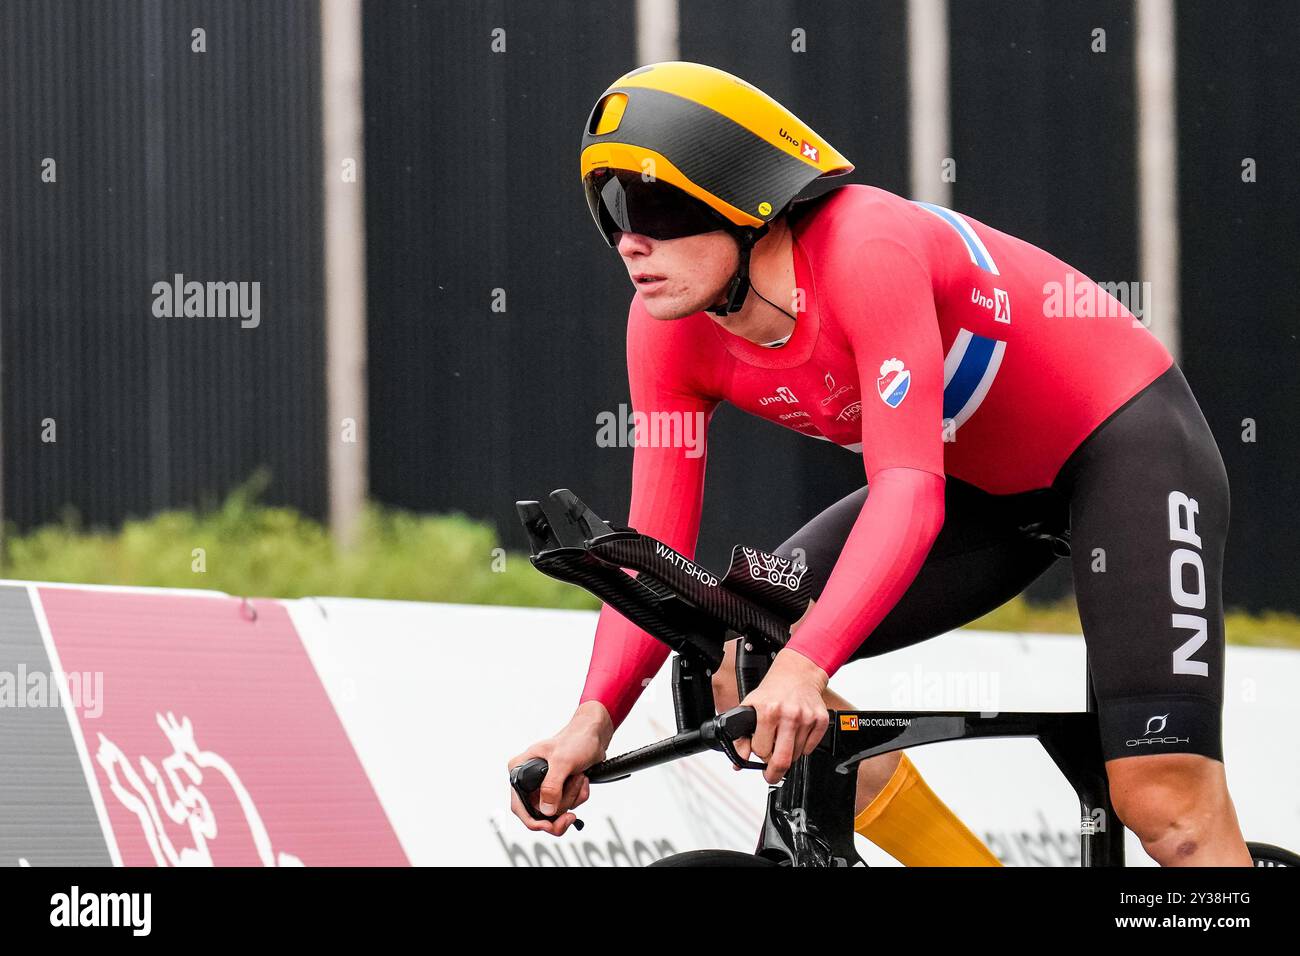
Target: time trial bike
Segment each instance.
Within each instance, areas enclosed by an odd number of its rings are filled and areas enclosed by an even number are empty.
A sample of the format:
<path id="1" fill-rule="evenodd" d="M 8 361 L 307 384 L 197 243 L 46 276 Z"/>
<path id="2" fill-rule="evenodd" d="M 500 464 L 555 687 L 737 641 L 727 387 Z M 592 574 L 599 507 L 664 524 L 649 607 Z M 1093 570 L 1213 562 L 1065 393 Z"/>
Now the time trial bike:
<path id="1" fill-rule="evenodd" d="M 532 565 L 554 578 L 581 586 L 672 649 L 672 698 L 677 734 L 590 766 L 584 774 L 593 785 L 623 779 L 632 773 L 709 750 L 721 751 L 738 768 L 761 769 L 764 764 L 740 758 L 734 743 L 756 732 L 756 712 L 747 706 L 716 714 L 711 679 L 723 662 L 725 643 L 739 638 L 736 666 L 738 693 L 742 700 L 759 684 L 812 597 L 803 566 L 759 549 L 736 546 L 727 572 L 720 577 L 653 538 L 603 520 L 566 488 L 551 493 L 545 506 L 537 500 L 515 503 L 529 540 Z M 1124 866 L 1124 832 L 1110 802 L 1097 722 L 1096 701 L 1089 679 L 1086 711 L 997 713 L 930 711 L 832 711 L 827 731 L 814 751 L 796 760 L 780 783 L 769 788 L 766 815 L 753 853 L 719 849 L 684 852 L 656 861 L 652 866 L 770 866 L 831 867 L 866 865 L 854 847 L 853 817 L 858 765 L 871 756 L 937 742 L 1000 737 L 1036 738 L 1077 793 L 1080 807 L 1080 866 Z M 547 773 L 547 762 L 537 757 L 510 770 L 510 782 L 533 819 L 554 820 L 538 811 L 533 799 Z M 1247 843 L 1256 866 L 1298 866 L 1300 856 L 1271 844 Z"/>

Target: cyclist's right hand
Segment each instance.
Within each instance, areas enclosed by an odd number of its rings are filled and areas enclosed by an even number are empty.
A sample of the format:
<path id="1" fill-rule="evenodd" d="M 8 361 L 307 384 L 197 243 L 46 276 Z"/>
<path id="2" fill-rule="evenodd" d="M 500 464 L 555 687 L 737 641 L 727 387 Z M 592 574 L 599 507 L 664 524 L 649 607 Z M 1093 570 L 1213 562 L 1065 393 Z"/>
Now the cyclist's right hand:
<path id="1" fill-rule="evenodd" d="M 578 818 L 570 811 L 585 802 L 590 796 L 590 785 L 583 771 L 604 759 L 613 728 L 608 712 L 599 702 L 589 701 L 583 703 L 568 724 L 552 737 L 539 741 L 511 759 L 508 764 L 509 770 L 538 756 L 548 762 L 548 772 L 539 790 L 530 796 L 535 807 L 546 816 L 558 815 L 554 821 L 535 820 L 522 804 L 517 793 L 511 788 L 511 810 L 530 830 L 547 832 L 557 836 L 563 834 Z"/>

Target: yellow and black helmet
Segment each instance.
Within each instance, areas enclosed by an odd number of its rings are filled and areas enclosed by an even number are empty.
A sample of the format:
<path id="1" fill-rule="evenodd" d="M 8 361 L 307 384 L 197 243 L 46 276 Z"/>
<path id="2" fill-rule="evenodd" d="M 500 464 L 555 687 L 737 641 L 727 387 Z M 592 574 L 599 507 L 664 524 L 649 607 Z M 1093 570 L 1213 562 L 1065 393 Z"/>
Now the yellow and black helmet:
<path id="1" fill-rule="evenodd" d="M 737 311 L 748 291 L 748 251 L 776 217 L 816 179 L 850 172 L 854 166 L 822 137 L 767 94 L 723 70 L 688 62 L 664 62 L 638 68 L 617 80 L 597 99 L 582 137 L 581 176 L 591 214 L 609 245 L 615 245 L 617 232 L 637 232 L 660 240 L 723 229 L 733 233 L 741 247 L 740 267 L 728 293 L 725 311 Z"/>
<path id="2" fill-rule="evenodd" d="M 620 78 L 602 94 L 592 111 L 582 138 L 581 173 L 585 183 L 591 173 L 608 169 L 629 171 L 669 184 L 694 197 L 735 226 L 756 228 L 774 219 L 812 180 L 850 172 L 854 166 L 823 138 L 782 105 L 748 83 L 719 69 L 690 62 L 664 62 L 639 68 Z"/>

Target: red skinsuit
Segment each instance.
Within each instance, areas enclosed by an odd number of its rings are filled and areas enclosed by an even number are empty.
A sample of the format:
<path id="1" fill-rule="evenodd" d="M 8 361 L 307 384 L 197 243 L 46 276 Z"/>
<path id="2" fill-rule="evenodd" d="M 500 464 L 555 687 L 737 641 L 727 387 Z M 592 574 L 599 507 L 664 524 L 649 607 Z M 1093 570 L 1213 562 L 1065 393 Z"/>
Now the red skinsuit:
<path id="1" fill-rule="evenodd" d="M 639 412 L 710 413 L 724 399 L 758 416 L 861 453 L 870 494 L 822 595 L 788 646 L 833 675 L 901 597 L 922 564 L 943 522 L 944 475 L 951 475 L 997 495 L 1047 487 L 1072 451 L 1109 415 L 1169 367 L 1173 359 L 1153 335 L 1113 298 L 1065 263 L 1034 246 L 940 207 L 918 204 L 876 188 L 854 184 L 838 190 L 793 225 L 796 286 L 806 294 L 792 337 L 782 348 L 768 349 L 728 333 L 703 312 L 675 321 L 652 320 L 636 295 L 629 310 L 627 356 L 632 403 Z M 701 516 L 705 466 L 701 448 L 656 447 L 637 437 L 629 525 L 693 558 Z M 600 700 L 618 725 L 669 650 L 606 606 L 600 615 L 583 701 Z"/>

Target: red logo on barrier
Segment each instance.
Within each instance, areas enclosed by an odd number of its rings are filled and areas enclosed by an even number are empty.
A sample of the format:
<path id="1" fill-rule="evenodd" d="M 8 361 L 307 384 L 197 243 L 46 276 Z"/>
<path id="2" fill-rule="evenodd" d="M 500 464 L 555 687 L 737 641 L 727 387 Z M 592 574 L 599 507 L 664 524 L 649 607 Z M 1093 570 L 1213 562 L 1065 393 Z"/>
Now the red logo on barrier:
<path id="1" fill-rule="evenodd" d="M 87 753 L 123 864 L 129 865 L 405 865 L 409 861 L 283 606 L 268 600 L 249 605 L 233 598 L 45 588 L 39 592 L 64 673 L 102 673 L 102 698 L 93 708 L 74 702 Z"/>

